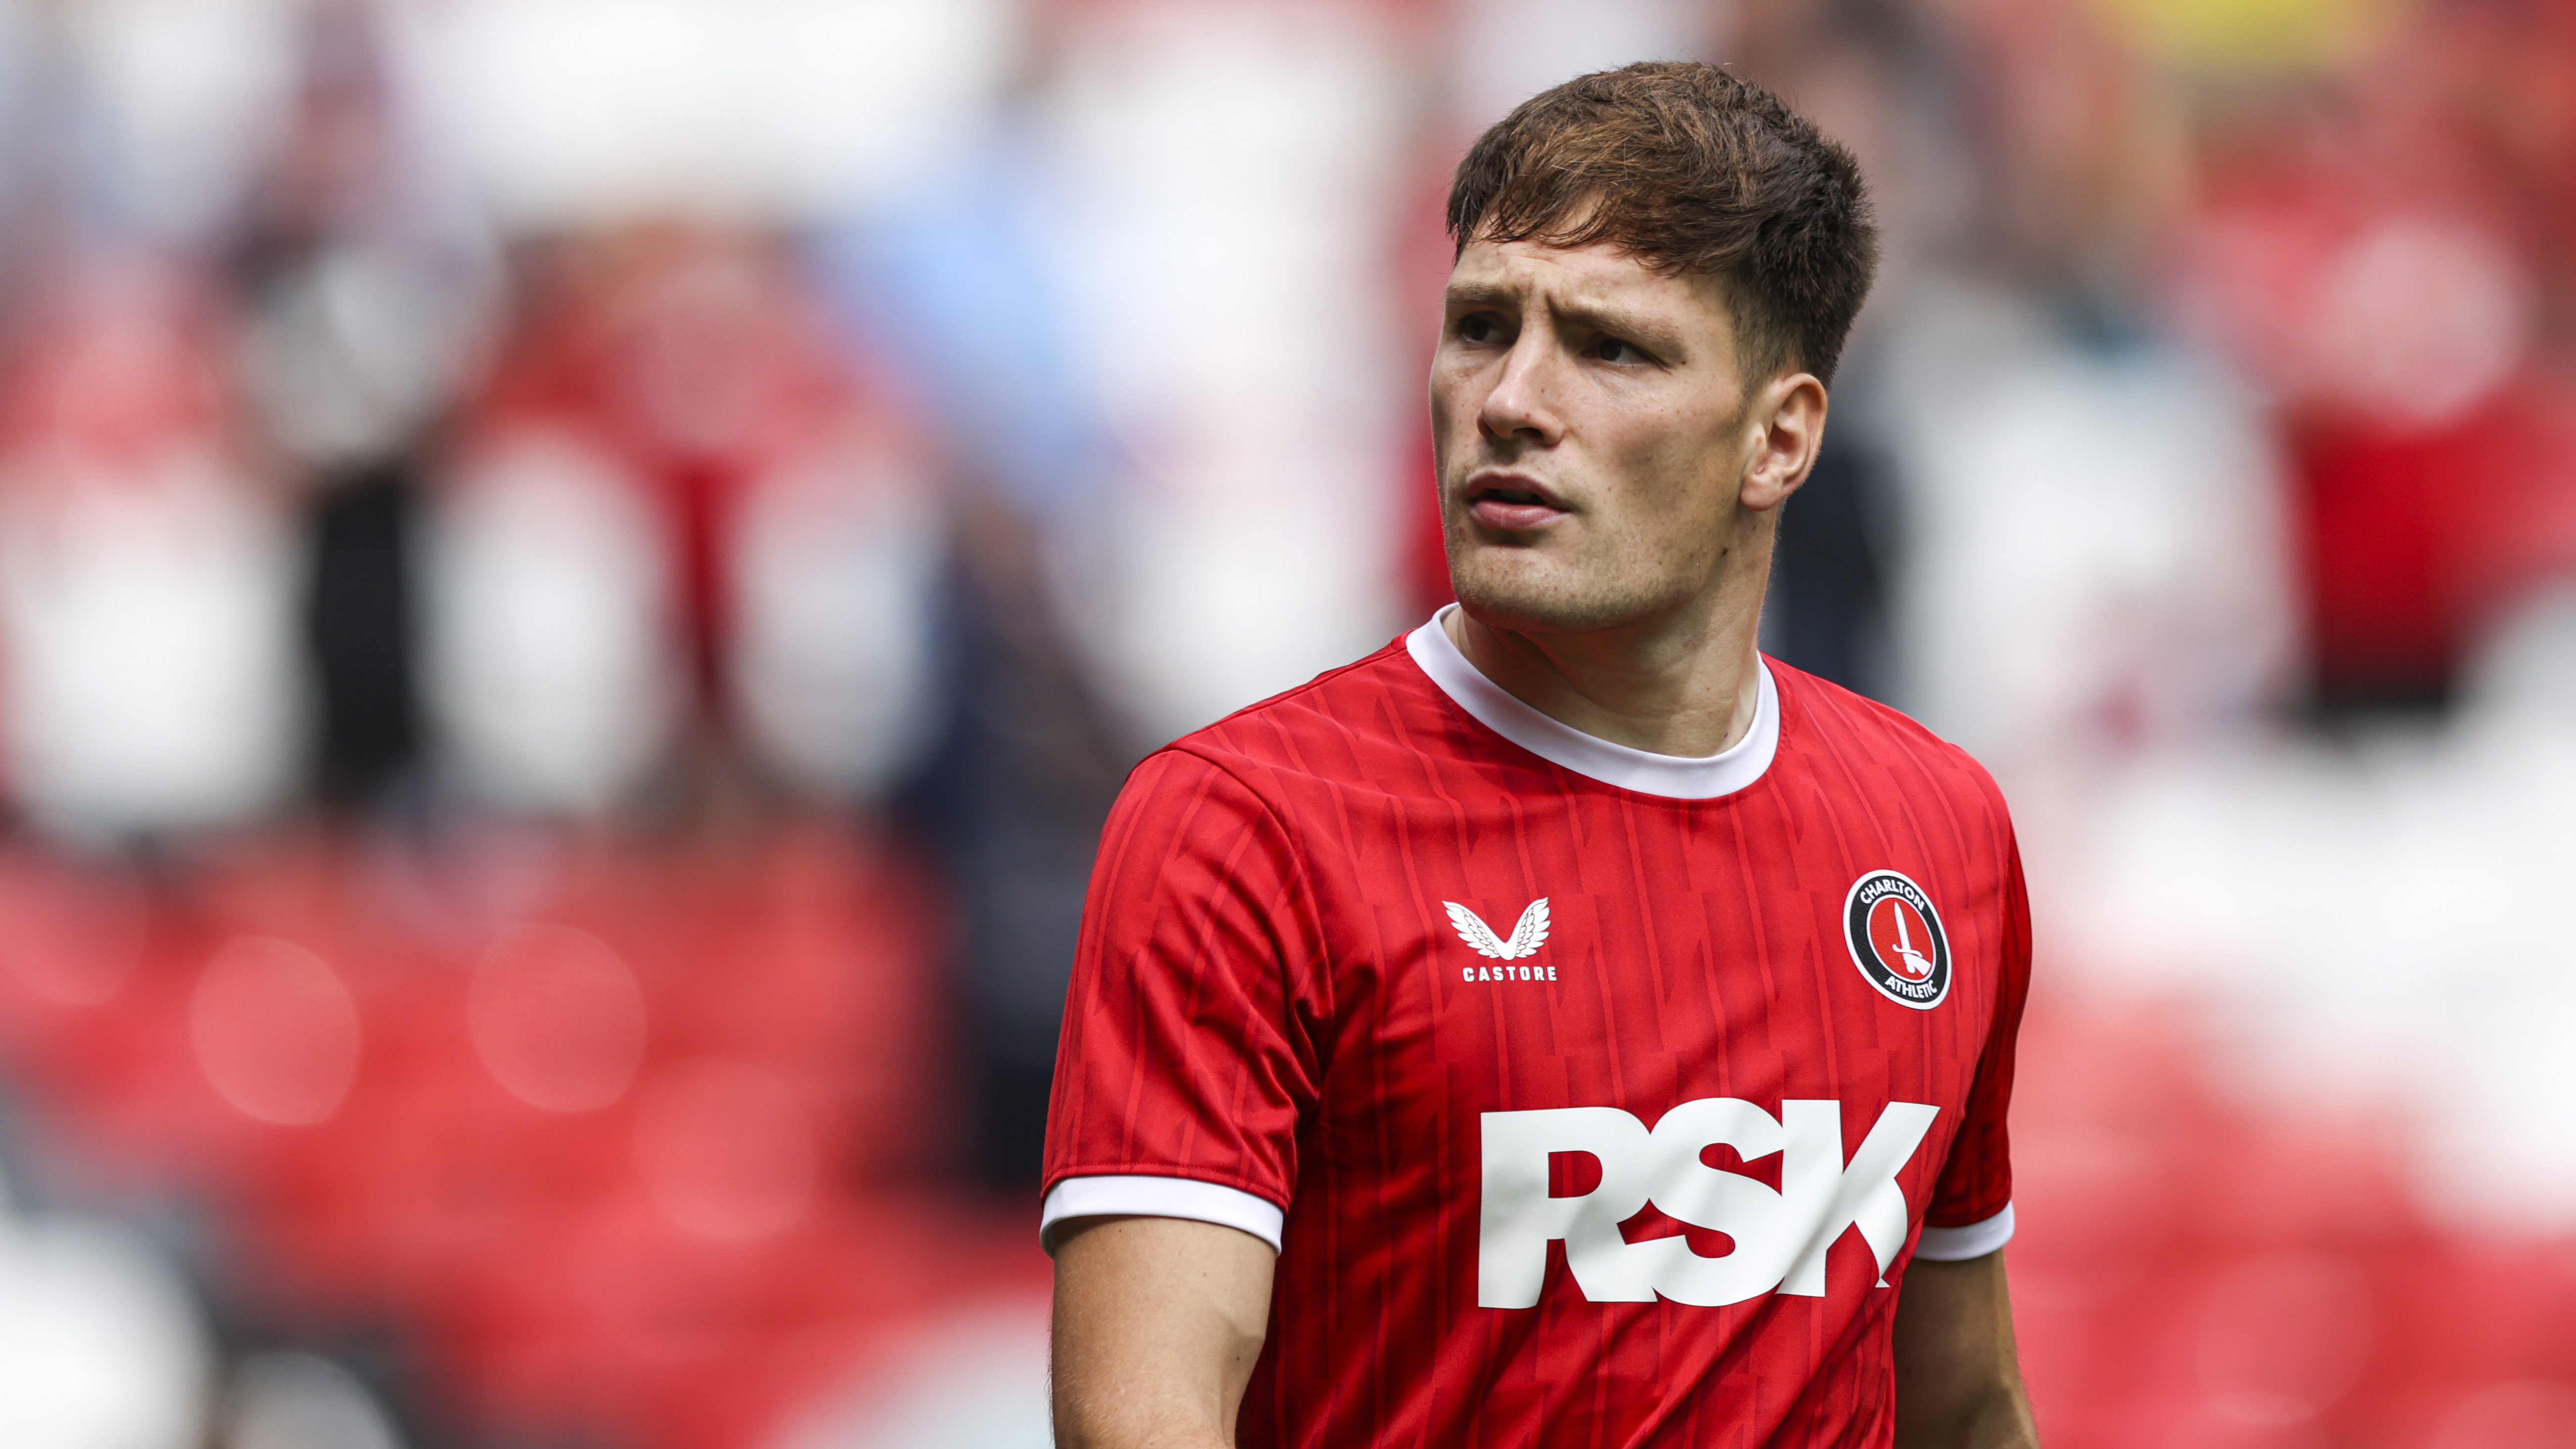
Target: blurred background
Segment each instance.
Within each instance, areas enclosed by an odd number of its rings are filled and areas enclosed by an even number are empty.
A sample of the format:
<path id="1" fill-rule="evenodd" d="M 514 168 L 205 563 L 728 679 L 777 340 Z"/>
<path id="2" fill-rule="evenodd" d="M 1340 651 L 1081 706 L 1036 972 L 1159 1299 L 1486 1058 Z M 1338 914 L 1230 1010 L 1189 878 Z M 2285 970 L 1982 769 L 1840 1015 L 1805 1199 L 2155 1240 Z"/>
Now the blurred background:
<path id="1" fill-rule="evenodd" d="M 1448 253 L 1437 223 L 1449 166 L 1481 127 L 1566 75 L 1641 58 L 1715 58 L 1784 92 L 1863 155 L 1891 248 L 1846 366 L 1824 462 L 1787 514 L 1767 638 L 1775 654 L 1909 709 L 1991 765 L 2017 805 L 2042 938 L 2016 1121 L 2021 1236 L 2010 1251 L 2031 1392 L 2054 1449 L 2551 1449 L 2576 1443 L 2576 4 L 2532 0 L 0 0 L 0 1425 L 37 1449 L 1014 1449 L 1046 1443 L 1036 1153 L 1066 961 L 1097 826 L 1129 765 L 1152 745 L 1386 642 L 1444 598 L 1420 395 Z"/>

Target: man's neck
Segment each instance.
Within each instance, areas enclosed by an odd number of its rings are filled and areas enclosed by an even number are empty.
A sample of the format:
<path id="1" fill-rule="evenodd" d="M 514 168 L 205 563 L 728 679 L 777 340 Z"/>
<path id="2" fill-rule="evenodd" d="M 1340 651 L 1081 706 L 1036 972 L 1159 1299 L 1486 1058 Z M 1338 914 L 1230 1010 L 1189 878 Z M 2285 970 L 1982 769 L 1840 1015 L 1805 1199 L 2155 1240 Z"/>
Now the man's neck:
<path id="1" fill-rule="evenodd" d="M 1700 758 L 1721 753 L 1747 736 L 1759 699 L 1758 587 L 1749 605 L 1720 601 L 1697 617 L 1583 633 L 1528 633 L 1491 627 L 1454 608 L 1442 620 L 1449 638 L 1475 667 L 1497 686 L 1551 719 L 1600 739 L 1660 755 Z"/>

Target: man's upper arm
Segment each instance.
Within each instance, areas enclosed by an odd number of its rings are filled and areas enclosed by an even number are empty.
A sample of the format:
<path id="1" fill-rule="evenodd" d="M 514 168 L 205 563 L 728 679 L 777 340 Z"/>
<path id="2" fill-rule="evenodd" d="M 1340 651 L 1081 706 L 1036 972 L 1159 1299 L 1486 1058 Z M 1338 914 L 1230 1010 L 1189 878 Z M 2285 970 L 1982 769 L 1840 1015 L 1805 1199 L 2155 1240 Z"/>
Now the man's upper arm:
<path id="1" fill-rule="evenodd" d="M 1936 1184 L 1914 1252 L 1902 1281 L 1893 1339 L 1898 1449 L 2024 1449 L 2037 1443 L 2018 1367 L 2002 1247 L 2014 1233 L 2007 1115 L 2015 1077 L 2018 1036 L 2032 964 L 2030 913 L 2018 848 L 2006 833 L 1994 1013 L 1964 1109 L 1965 1117 Z"/>
<path id="2" fill-rule="evenodd" d="M 1155 1217 L 1092 1217 L 1067 1222 L 1057 1244 L 1052 1386 L 1057 1442 L 1071 1449 L 1209 1449 L 1233 1445 L 1237 1411 L 1264 1339 L 1274 1262 L 1269 1244 L 1235 1229 L 1197 1221 Z"/>
<path id="3" fill-rule="evenodd" d="M 1326 1015 L 1312 900 L 1286 827 L 1273 809 L 1229 771 L 1193 754 L 1170 749 L 1139 765 L 1112 814 L 1094 870 L 1070 979 L 1047 1132 L 1043 1189 L 1164 1179 L 1222 1190 L 1241 1212 L 1169 1208 L 1121 1198 L 1091 1211 L 1203 1218 L 1272 1237 L 1295 1188 L 1297 1132 L 1319 1091 L 1319 1065 L 1307 1025 Z M 1270 1231 L 1254 1220 L 1267 1204 Z"/>
<path id="4" fill-rule="evenodd" d="M 1047 1137 L 1042 1243 L 1056 1256 L 1055 1393 L 1059 1443 L 1139 1449 L 1231 1445 L 1235 1413 L 1264 1338 L 1274 1257 L 1297 1174 L 1297 1127 L 1316 1101 L 1319 1071 L 1306 1025 L 1326 1015 L 1312 902 L 1283 819 L 1231 771 L 1176 749 L 1153 756 L 1133 774 L 1105 831 L 1086 904 L 1068 995 Z"/>
<path id="5" fill-rule="evenodd" d="M 2027 995 L 2031 961 L 2031 932 L 2028 902 L 2017 848 L 2007 836 L 1998 902 L 1996 984 L 1993 1012 L 1965 1103 L 1961 1123 L 1933 1189 L 1915 1251 L 1916 1260 L 1956 1261 L 1981 1258 L 2001 1248 L 2013 1233 L 2011 1165 L 2007 1119 L 2016 1073 L 2018 1032 Z"/>

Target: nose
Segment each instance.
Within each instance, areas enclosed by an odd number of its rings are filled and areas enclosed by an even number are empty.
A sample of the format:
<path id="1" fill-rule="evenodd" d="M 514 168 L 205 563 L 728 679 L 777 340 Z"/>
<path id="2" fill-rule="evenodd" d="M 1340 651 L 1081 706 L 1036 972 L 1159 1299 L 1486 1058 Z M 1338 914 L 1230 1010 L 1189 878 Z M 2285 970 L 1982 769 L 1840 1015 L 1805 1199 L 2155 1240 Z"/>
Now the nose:
<path id="1" fill-rule="evenodd" d="M 1479 415 L 1480 428 L 1493 440 L 1552 447 L 1562 435 L 1562 425 L 1554 405 L 1555 351 L 1552 338 L 1540 327 L 1525 327 L 1502 362 L 1501 370 L 1484 399 Z"/>

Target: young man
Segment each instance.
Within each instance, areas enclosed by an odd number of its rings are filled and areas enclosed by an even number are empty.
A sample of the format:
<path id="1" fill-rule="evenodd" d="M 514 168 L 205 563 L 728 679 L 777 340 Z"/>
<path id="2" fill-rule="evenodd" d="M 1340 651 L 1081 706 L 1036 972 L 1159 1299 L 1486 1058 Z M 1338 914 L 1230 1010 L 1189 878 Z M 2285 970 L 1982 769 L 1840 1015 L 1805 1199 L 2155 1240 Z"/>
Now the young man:
<path id="1" fill-rule="evenodd" d="M 2004 803 L 1975 763 L 1897 714 L 1758 656 L 1754 640 L 1777 514 L 1815 459 L 1835 357 L 1867 288 L 1876 248 L 1855 163 L 1768 93 L 1707 66 L 1652 64 L 1581 78 L 1529 101 L 1480 140 L 1459 168 L 1448 216 L 1458 247 L 1431 389 L 1449 561 L 1460 604 L 1381 652 L 1185 738 L 1137 767 L 1104 836 L 1083 923 L 1052 1106 L 1043 1234 L 1057 1261 L 1055 1397 L 1059 1443 L 1076 1446 L 1979 1446 L 2035 1444 L 2015 1365 L 2000 1249 L 2012 1231 L 2004 1118 L 2028 963 L 2027 907 Z"/>

